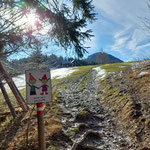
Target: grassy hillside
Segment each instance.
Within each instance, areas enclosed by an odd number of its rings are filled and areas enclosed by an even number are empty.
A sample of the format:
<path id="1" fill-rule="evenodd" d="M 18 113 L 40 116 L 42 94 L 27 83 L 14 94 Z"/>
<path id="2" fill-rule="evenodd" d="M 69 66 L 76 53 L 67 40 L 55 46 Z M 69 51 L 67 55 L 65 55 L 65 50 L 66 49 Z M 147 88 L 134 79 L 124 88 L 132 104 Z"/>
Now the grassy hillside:
<path id="1" fill-rule="evenodd" d="M 149 91 L 150 83 L 150 71 L 149 73 L 150 66 L 149 64 L 139 67 L 133 70 L 133 69 L 126 67 L 130 64 L 125 64 L 126 69 L 125 70 L 120 72 L 120 67 L 119 63 L 118 65 L 113 67 L 113 69 L 108 67 L 111 65 L 102 67 L 104 68 L 109 72 L 116 70 L 117 72 L 108 75 L 106 79 L 102 82 L 104 89 L 102 95 L 103 103 L 109 107 L 111 112 L 114 112 L 117 118 L 119 123 L 117 124 L 120 126 L 120 130 L 122 129 L 130 136 L 133 141 L 133 149 L 142 150 L 149 150 L 150 148 L 150 143 L 149 145 L 150 138 L 149 134 L 150 130 L 150 108 L 149 110 L 150 102 L 149 98 L 150 94 L 150 89 Z M 139 75 L 142 74 L 143 72 L 143 75 Z"/>
<path id="2" fill-rule="evenodd" d="M 150 140 L 150 135 L 149 137 L 150 129 L 150 108 L 149 110 L 150 102 L 149 98 L 150 94 L 150 71 L 149 73 L 150 65 L 146 64 L 133 69 L 131 68 L 132 64 L 130 63 L 117 63 L 113 64 L 101 65 L 78 67 L 78 70 L 68 76 L 64 78 L 59 79 L 55 78 L 52 80 L 53 94 L 53 101 L 44 105 L 45 116 L 46 138 L 46 143 L 50 150 L 59 150 L 60 141 L 71 143 L 67 135 L 62 134 L 62 124 L 61 120 L 62 116 L 62 109 L 59 105 L 60 100 L 60 96 L 59 89 L 65 89 L 73 83 L 80 84 L 77 90 L 81 90 L 85 88 L 88 84 L 93 68 L 100 67 L 106 71 L 106 75 L 104 79 L 99 81 L 102 88 L 99 91 L 101 98 L 101 103 L 109 108 L 110 113 L 114 113 L 116 117 L 116 121 L 118 122 L 118 130 L 122 131 L 131 137 L 133 145 L 132 144 L 132 149 L 142 150 L 146 150 L 150 149 L 150 144 L 148 144 Z M 0 146 L 2 149 L 2 146 L 8 149 L 11 147 L 20 150 L 26 147 L 29 149 L 37 148 L 37 132 L 36 111 L 35 106 L 31 104 L 29 113 L 22 113 L 18 106 L 12 94 L 13 93 L 9 93 L 10 98 L 18 111 L 18 117 L 14 119 L 9 115 L 3 117 L 0 121 L 0 132 L 2 133 L 0 137 Z M 3 97 L 0 93 L 0 108 L 2 112 L 9 111 Z M 21 92 L 25 99 L 25 89 L 21 90 Z M 5 134 L 5 142 L 2 142 L 2 140 Z M 147 74 L 140 75 L 143 71 Z M 60 140 L 55 141 L 59 136 Z M 16 126 L 16 128 L 12 127 Z"/>

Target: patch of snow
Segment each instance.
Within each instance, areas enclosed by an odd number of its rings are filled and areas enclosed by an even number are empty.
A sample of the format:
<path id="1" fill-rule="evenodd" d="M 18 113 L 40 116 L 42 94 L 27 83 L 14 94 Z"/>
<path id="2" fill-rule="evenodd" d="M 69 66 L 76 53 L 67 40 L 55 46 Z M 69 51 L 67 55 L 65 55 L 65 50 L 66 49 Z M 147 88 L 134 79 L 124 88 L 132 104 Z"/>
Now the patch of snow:
<path id="1" fill-rule="evenodd" d="M 140 73 L 139 76 L 146 75 L 144 74 L 149 74 L 149 72 L 144 72 L 144 71 Z"/>
<path id="2" fill-rule="evenodd" d="M 56 79 L 60 79 L 66 77 L 76 71 L 78 71 L 77 67 L 73 67 L 75 68 L 63 68 L 51 70 L 51 79 L 55 78 L 56 76 Z M 25 76 L 25 74 L 21 74 L 23 75 L 20 75 L 16 77 L 14 77 L 12 78 L 14 82 L 18 89 L 24 89 L 26 85 Z M 7 91 L 11 91 L 8 85 L 6 84 L 4 84 L 5 87 Z"/>
<path id="3" fill-rule="evenodd" d="M 106 77 L 106 72 L 103 68 L 102 70 L 101 67 L 97 67 L 92 69 L 95 70 L 97 72 L 97 76 L 101 78 L 99 79 L 104 79 L 105 75 Z"/>
<path id="4" fill-rule="evenodd" d="M 26 83 L 25 78 L 25 74 L 21 74 L 23 75 L 18 75 L 17 77 L 13 77 L 12 79 L 17 87 L 19 89 L 21 89 L 25 88 Z M 8 85 L 9 84 L 4 84 L 5 87 L 7 91 L 11 91 Z"/>
<path id="5" fill-rule="evenodd" d="M 121 68 L 127 67 L 125 66 L 118 66 Z"/>
<path id="6" fill-rule="evenodd" d="M 71 74 L 76 71 L 78 71 L 78 69 L 74 68 L 59 68 L 61 69 L 52 70 L 51 73 L 51 77 L 52 79 L 56 77 L 56 79 L 64 78 L 65 77 Z"/>

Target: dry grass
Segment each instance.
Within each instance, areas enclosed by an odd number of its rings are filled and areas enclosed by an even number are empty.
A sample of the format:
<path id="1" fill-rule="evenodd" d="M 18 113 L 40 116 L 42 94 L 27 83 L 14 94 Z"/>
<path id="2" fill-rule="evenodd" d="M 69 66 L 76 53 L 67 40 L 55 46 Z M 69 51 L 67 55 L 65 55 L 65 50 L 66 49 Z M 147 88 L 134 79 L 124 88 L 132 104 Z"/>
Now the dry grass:
<path id="1" fill-rule="evenodd" d="M 150 135 L 149 137 L 150 129 L 150 120 L 149 116 L 150 112 L 150 102 L 149 98 L 150 96 L 150 75 L 139 76 L 139 74 L 141 70 L 133 70 L 135 71 L 129 70 L 131 71 L 124 71 L 121 78 L 117 79 L 118 78 L 113 78 L 112 81 L 109 77 L 105 79 L 106 80 L 102 82 L 104 89 L 102 96 L 104 103 L 108 105 L 111 110 L 114 111 L 117 117 L 126 133 L 128 133 L 135 142 L 135 143 L 139 145 L 140 146 L 136 149 L 139 150 L 149 150 L 150 148 L 150 144 L 148 144 L 150 140 Z M 142 70 L 147 71 L 144 67 Z"/>
<path id="2" fill-rule="evenodd" d="M 52 138 L 56 138 L 54 137 L 58 136 L 62 134 L 62 125 L 60 124 L 51 124 L 50 126 L 46 127 L 46 132 L 48 132 L 50 137 Z"/>

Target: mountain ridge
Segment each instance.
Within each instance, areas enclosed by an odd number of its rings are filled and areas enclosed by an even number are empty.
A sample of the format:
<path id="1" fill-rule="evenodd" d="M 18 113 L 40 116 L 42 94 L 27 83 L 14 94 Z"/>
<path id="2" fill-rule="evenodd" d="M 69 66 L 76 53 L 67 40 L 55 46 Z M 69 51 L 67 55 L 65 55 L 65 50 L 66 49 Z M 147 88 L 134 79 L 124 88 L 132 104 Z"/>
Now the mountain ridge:
<path id="1" fill-rule="evenodd" d="M 108 64 L 112 63 L 116 63 L 123 62 L 123 61 L 116 57 L 110 54 L 103 52 L 97 52 L 93 54 L 92 54 L 87 57 L 86 61 L 90 63 L 103 64 L 107 64 L 108 62 Z"/>

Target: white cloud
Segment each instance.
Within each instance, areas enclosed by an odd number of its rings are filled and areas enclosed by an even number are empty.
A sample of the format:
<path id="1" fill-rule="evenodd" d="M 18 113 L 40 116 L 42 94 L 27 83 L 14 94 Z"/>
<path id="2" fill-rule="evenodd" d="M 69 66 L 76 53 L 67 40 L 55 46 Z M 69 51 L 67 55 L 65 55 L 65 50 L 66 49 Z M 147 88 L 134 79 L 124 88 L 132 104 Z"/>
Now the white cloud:
<path id="1" fill-rule="evenodd" d="M 100 42 L 101 44 L 108 48 L 111 52 L 114 52 L 114 54 L 117 54 L 123 58 L 121 59 L 128 60 L 132 60 L 130 59 L 136 56 L 136 57 L 140 57 L 143 52 L 144 50 L 144 52 L 149 54 L 148 48 L 150 48 L 150 44 L 148 42 L 148 38 L 146 34 L 141 26 L 143 26 L 142 22 L 142 18 L 148 17 L 150 13 L 147 6 L 147 1 L 149 0 L 93 0 L 95 6 L 97 11 L 99 12 L 99 17 L 98 15 L 99 21 L 100 19 L 102 23 L 98 22 L 97 27 L 98 25 L 101 29 L 98 30 L 99 34 L 103 35 L 103 37 L 101 37 L 107 41 L 102 40 L 104 43 L 101 43 L 101 38 L 98 39 L 100 40 L 95 40 L 99 46 Z"/>
<path id="2" fill-rule="evenodd" d="M 148 47 L 150 47 L 150 43 L 148 43 L 143 45 L 137 46 L 136 50 L 137 49 L 142 49 Z"/>
<path id="3" fill-rule="evenodd" d="M 150 43 L 147 43 L 147 36 L 140 30 L 135 28 L 134 30 L 131 26 L 131 28 L 126 28 L 123 30 L 116 32 L 113 37 L 114 43 L 113 45 L 110 45 L 110 49 L 113 51 L 119 52 L 122 56 L 124 58 L 127 60 L 132 60 L 136 58 L 139 59 L 142 57 L 143 59 L 145 56 L 145 54 L 150 54 L 148 48 L 150 48 Z M 144 50 L 144 54 L 143 52 Z"/>
<path id="4" fill-rule="evenodd" d="M 146 37 L 142 30 L 137 29 L 133 29 L 131 33 L 130 34 L 131 38 L 129 42 L 127 44 L 126 48 L 133 51 L 139 50 L 141 48 L 137 45 L 142 45 L 139 43 L 141 43 L 147 39 L 147 35 Z"/>
<path id="5" fill-rule="evenodd" d="M 124 37 L 116 39 L 114 44 L 111 48 L 112 50 L 117 51 L 122 51 L 122 50 L 124 46 L 127 42 L 128 41 L 128 37 Z"/>
<path id="6" fill-rule="evenodd" d="M 120 38 L 124 36 L 126 36 L 126 34 L 130 31 L 131 27 L 132 26 L 128 26 L 126 27 L 122 30 L 115 33 L 114 35 L 114 39 L 116 39 Z"/>
<path id="7" fill-rule="evenodd" d="M 140 17 L 145 16 L 146 9 L 145 9 L 147 6 L 147 0 L 94 0 L 94 5 L 97 6 L 95 7 L 101 11 L 99 12 L 103 11 L 113 18 L 113 19 L 121 24 L 125 25 L 126 24 L 135 24 L 137 23 L 139 19 L 137 18 Z"/>

